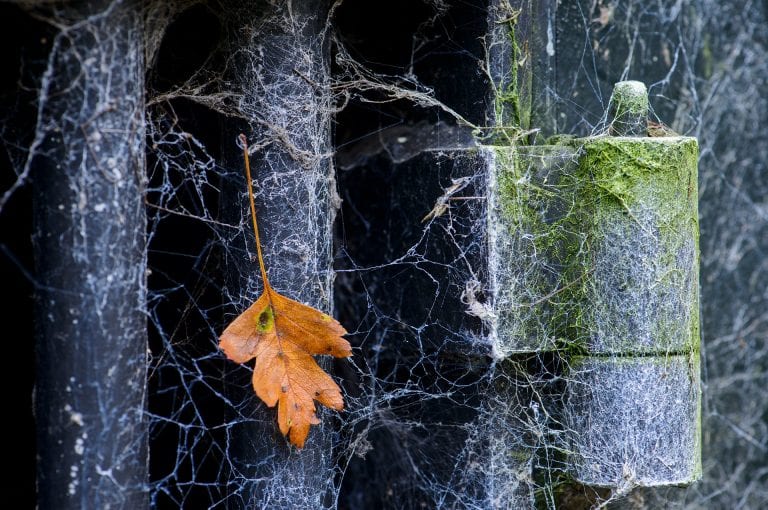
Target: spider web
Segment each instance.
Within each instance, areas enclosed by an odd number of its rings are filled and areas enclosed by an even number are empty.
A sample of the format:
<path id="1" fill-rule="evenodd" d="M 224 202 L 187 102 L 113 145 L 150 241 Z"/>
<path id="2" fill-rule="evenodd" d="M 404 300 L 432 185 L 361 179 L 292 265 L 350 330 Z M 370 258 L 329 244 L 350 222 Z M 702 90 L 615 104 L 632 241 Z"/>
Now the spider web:
<path id="1" fill-rule="evenodd" d="M 141 7 L 146 88 L 145 141 L 131 142 L 146 153 L 147 295 L 142 305 L 149 327 L 148 391 L 144 418 L 149 430 L 149 504 L 157 508 L 759 508 L 768 503 L 766 392 L 768 357 L 768 217 L 765 143 L 768 24 L 766 3 L 695 0 L 671 2 L 344 1 L 147 3 Z M 268 273 L 276 291 L 337 316 L 349 332 L 355 355 L 349 360 L 321 360 L 345 391 L 345 411 L 318 410 L 322 423 L 312 428 L 305 450 L 297 451 L 277 431 L 275 412 L 257 399 L 250 386 L 251 368 L 226 361 L 217 347 L 218 335 L 261 291 L 237 135 L 244 131 L 251 142 L 256 200 Z M 613 84 L 631 78 L 647 83 L 652 120 L 698 142 L 698 182 L 647 178 L 642 184 L 662 196 L 643 195 L 645 188 L 619 189 L 589 168 L 620 168 L 621 147 L 600 145 Z M 57 100 L 46 82 L 61 55 L 79 59 L 77 28 L 98 26 L 96 20 L 18 2 L 55 31 L 52 54 L 23 72 L 22 85 L 39 106 L 34 114 L 4 89 L 3 137 L 12 173 L 7 198 L 23 192 L 45 131 L 45 106 Z M 661 137 L 650 143 L 673 165 L 693 148 L 683 137 Z M 37 119 L 32 140 L 12 127 L 21 117 Z M 652 168 L 658 151 L 629 159 Z M 698 193 L 700 240 L 691 228 Z M 696 241 L 700 248 L 700 281 L 695 282 Z M 15 206 L 10 197 L 0 211 L 7 219 Z"/>

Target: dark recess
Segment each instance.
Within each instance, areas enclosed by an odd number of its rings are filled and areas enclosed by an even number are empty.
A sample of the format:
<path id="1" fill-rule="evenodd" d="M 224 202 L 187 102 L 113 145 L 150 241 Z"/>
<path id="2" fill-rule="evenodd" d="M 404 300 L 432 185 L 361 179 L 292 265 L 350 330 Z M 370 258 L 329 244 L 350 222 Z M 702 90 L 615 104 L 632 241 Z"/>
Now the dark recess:
<path id="1" fill-rule="evenodd" d="M 376 270 L 336 274 L 335 302 L 339 318 L 349 331 L 360 331 L 350 339 L 361 351 L 354 363 L 373 363 L 362 370 L 372 370 L 386 391 L 411 380 L 432 393 L 458 388 L 455 400 L 465 403 L 459 407 L 442 401 L 423 402 L 415 396 L 398 399 L 390 404 L 397 420 L 421 420 L 457 424 L 456 429 L 451 426 L 432 428 L 430 433 L 414 431 L 401 435 L 396 428 L 372 430 L 367 437 L 373 448 L 365 458 L 351 458 L 342 483 L 339 508 L 417 508 L 434 504 L 430 494 L 420 493 L 410 478 L 412 467 L 401 453 L 407 447 L 415 458 L 433 458 L 436 470 L 452 465 L 451 455 L 463 442 L 454 432 L 475 414 L 479 392 L 476 383 L 482 372 L 482 360 L 470 371 L 463 356 L 452 355 L 450 346 L 439 353 L 433 348 L 445 339 L 445 330 L 479 329 L 457 306 L 461 305 L 446 284 L 450 276 L 438 261 L 451 259 L 451 248 L 435 230 L 433 239 L 422 245 L 434 262 L 422 266 L 441 284 L 437 285 L 412 264 L 392 265 Z M 438 125 L 451 129 L 457 121 L 439 109 L 418 107 L 409 101 L 381 102 L 382 94 L 371 93 L 350 103 L 336 118 L 334 143 L 337 149 L 337 182 L 343 202 L 337 221 L 337 270 L 385 265 L 418 243 L 425 226 L 416 220 L 427 214 L 440 194 L 462 170 L 463 161 L 424 152 L 396 165 L 384 148 L 388 139 L 401 135 L 416 138 Z M 488 27 L 485 1 L 447 2 L 447 10 L 439 14 L 428 2 L 398 1 L 347 1 L 338 9 L 334 21 L 339 37 L 352 57 L 388 80 L 413 73 L 418 82 L 433 89 L 435 97 L 473 123 L 484 125 L 488 108 L 488 85 L 478 63 L 485 57 L 480 38 Z M 425 324 L 420 336 L 427 344 L 422 352 L 410 325 Z M 358 384 L 350 370 L 344 390 L 355 397 Z M 377 339 L 384 338 L 392 350 L 380 354 L 376 352 Z M 443 304 L 433 317 L 425 315 L 435 299 Z M 469 209 L 457 206 L 456 214 L 463 218 Z M 333 73 L 344 78 L 338 65 Z M 407 87 L 403 79 L 393 81 Z"/>
<path id="2" fill-rule="evenodd" d="M 151 414 L 170 420 L 152 420 L 150 434 L 150 483 L 162 482 L 163 491 L 153 491 L 152 509 L 207 508 L 225 497 L 226 463 L 224 456 L 224 427 L 218 427 L 225 419 L 225 403 L 214 393 L 222 391 L 223 360 L 215 356 L 209 358 L 213 348 L 211 324 L 221 324 L 222 286 L 220 250 L 209 225 L 194 218 L 164 213 L 157 205 L 202 217 L 206 211 L 216 215 L 220 167 L 206 175 L 210 183 L 201 196 L 187 173 L 196 170 L 191 159 L 185 167 L 183 150 L 196 155 L 194 145 L 172 140 L 159 151 L 151 146 L 159 141 L 150 135 L 148 142 L 148 232 L 152 234 L 148 248 L 149 281 L 149 346 L 151 354 L 149 370 L 148 409 Z M 149 93 L 161 93 L 182 85 L 202 68 L 214 69 L 222 63 L 220 48 L 222 29 L 218 15 L 206 4 L 199 4 L 180 14 L 168 28 L 147 79 Z M 223 118 L 201 104 L 179 98 L 148 108 L 164 110 L 163 119 L 175 119 L 176 129 L 189 132 L 202 142 L 213 158 L 219 162 Z M 175 189 L 171 203 L 160 204 L 162 182 L 169 182 Z M 174 157 L 179 167 L 163 168 L 162 157 Z M 179 448 L 194 451 L 179 464 L 177 453 Z M 195 378 L 202 376 L 208 384 L 194 384 Z M 196 432 L 201 425 L 208 429 L 205 433 Z"/>
<path id="3" fill-rule="evenodd" d="M 16 191 L 0 211 L 0 278 L 5 296 L 2 313 L 6 330 L 5 337 L 6 359 L 10 364 L 4 372 L 4 385 L 10 404 L 5 423 L 7 437 L 23 447 L 22 451 L 15 450 L 12 469 L 7 470 L 7 487 L 13 487 L 14 500 L 20 507 L 31 508 L 36 503 L 35 488 L 36 443 L 33 411 L 33 390 L 35 374 L 33 329 L 33 293 L 35 287 L 31 238 L 32 230 L 32 196 L 30 183 Z M 28 146 L 34 134 L 36 115 L 36 91 L 41 73 L 44 69 L 53 33 L 49 26 L 36 20 L 14 5 L 3 3 L 0 7 L 0 73 L 0 135 L 5 149 L 0 155 L 0 194 L 4 194 L 16 180 L 16 172 L 23 166 Z"/>

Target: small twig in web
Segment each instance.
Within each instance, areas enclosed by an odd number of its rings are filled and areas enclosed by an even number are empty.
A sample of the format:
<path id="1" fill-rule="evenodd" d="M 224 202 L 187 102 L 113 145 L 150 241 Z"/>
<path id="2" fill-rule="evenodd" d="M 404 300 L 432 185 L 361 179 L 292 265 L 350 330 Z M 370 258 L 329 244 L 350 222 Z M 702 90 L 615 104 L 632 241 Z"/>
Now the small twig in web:
<path id="1" fill-rule="evenodd" d="M 452 180 L 452 185 L 445 189 L 443 195 L 438 198 L 434 206 L 430 212 L 422 218 L 421 222 L 424 223 L 429 220 L 437 218 L 446 212 L 449 207 L 448 202 L 454 194 L 462 190 L 469 184 L 471 177 L 463 177 Z"/>
<path id="2" fill-rule="evenodd" d="M 317 91 L 318 91 L 322 90 L 321 86 L 317 83 L 312 80 L 295 68 L 292 68 L 293 72 L 305 81 Z"/>

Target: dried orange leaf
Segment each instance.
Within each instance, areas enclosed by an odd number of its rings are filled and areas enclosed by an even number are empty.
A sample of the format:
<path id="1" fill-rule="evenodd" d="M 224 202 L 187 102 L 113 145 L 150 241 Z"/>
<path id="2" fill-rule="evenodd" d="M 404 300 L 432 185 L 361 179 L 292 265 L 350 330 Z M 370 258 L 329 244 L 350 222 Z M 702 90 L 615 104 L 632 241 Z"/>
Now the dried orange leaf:
<path id="1" fill-rule="evenodd" d="M 238 363 L 244 363 L 256 357 L 253 373 L 253 386 L 256 393 L 270 408 L 278 404 L 278 424 L 281 431 L 295 445 L 300 448 L 304 446 L 311 425 L 319 423 L 314 401 L 333 409 L 342 410 L 344 403 L 340 388 L 318 365 L 312 355 L 322 354 L 337 357 L 351 357 L 351 346 L 342 336 L 347 333 L 338 321 L 320 311 L 279 294 L 269 284 L 262 256 L 251 181 L 246 137 L 240 135 L 245 148 L 245 163 L 248 188 L 259 262 L 264 288 L 262 295 L 227 327 L 221 335 L 219 345 L 229 359 Z"/>
<path id="2" fill-rule="evenodd" d="M 315 413 L 314 400 L 332 409 L 343 410 L 344 403 L 340 388 L 318 365 L 311 355 L 316 354 L 326 354 L 338 357 L 347 357 L 352 354 L 350 344 L 341 337 L 347 332 L 337 321 L 328 315 L 279 294 L 267 284 L 261 297 L 227 327 L 220 338 L 220 347 L 229 359 L 242 364 L 256 357 L 253 375 L 253 386 L 256 393 L 270 408 L 278 403 L 278 424 L 282 433 L 289 436 L 290 441 L 299 448 L 303 447 L 311 425 L 319 423 Z"/>

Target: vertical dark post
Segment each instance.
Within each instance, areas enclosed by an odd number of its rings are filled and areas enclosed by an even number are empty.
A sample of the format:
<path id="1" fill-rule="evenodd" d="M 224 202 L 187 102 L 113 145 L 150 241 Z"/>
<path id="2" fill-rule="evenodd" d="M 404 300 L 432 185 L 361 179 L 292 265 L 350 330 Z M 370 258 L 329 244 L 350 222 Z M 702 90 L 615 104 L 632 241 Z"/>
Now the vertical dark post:
<path id="1" fill-rule="evenodd" d="M 55 40 L 40 94 L 39 143 L 33 162 L 35 197 L 35 246 L 38 283 L 36 318 L 37 352 L 37 383 L 35 393 L 35 409 L 38 431 L 38 509 L 122 508 L 147 509 L 147 428 L 143 416 L 146 362 L 145 273 L 145 215 L 142 198 L 144 177 L 143 124 L 144 93 L 142 19 L 138 3 L 118 2 L 85 2 L 57 13 L 62 28 Z"/>
<path id="2" fill-rule="evenodd" d="M 330 147 L 330 107 L 326 102 L 329 73 L 329 46 L 326 37 L 327 0 L 293 2 L 257 3 L 237 20 L 248 29 L 233 31 L 237 55 L 234 81 L 242 97 L 240 111 L 248 126 L 227 126 L 224 146 L 230 177 L 224 185 L 223 216 L 231 222 L 243 226 L 229 243 L 225 262 L 228 279 L 229 300 L 237 305 L 231 312 L 240 313 L 254 301 L 263 288 L 255 258 L 255 248 L 243 170 L 242 153 L 236 145 L 237 129 L 244 129 L 252 144 L 259 147 L 252 155 L 251 160 L 262 247 L 271 285 L 280 293 L 327 312 L 332 312 L 332 231 L 336 198 Z M 242 419 L 231 427 L 230 453 L 236 477 L 230 482 L 247 508 L 320 508 L 333 506 L 334 468 L 331 455 L 333 430 L 331 412 L 317 406 L 321 424 L 312 427 L 305 447 L 298 453 L 278 431 L 275 408 L 268 408 L 255 396 L 249 382 L 233 391 L 233 401 L 242 402 Z M 236 374 L 231 374 L 231 381 L 240 381 Z M 328 369 L 327 360 L 319 360 Z"/>
<path id="3" fill-rule="evenodd" d="M 488 31 L 486 36 L 488 73 L 492 83 L 491 92 L 493 107 L 488 113 L 488 126 L 498 134 L 492 141 L 506 145 L 517 140 L 519 132 L 534 128 L 550 133 L 553 129 L 542 113 L 547 109 L 550 100 L 554 51 L 553 21 L 557 3 L 552 0 L 490 0 L 488 7 Z"/>
<path id="4" fill-rule="evenodd" d="M 509 144 L 518 132 L 528 128 L 530 123 L 531 77 L 531 62 L 528 56 L 530 50 L 529 42 L 531 23 L 531 4 L 526 0 L 519 0 L 511 2 L 504 0 L 491 0 L 488 7 L 487 58 L 488 73 L 491 80 L 491 92 L 493 107 L 488 113 L 488 124 L 499 134 L 511 135 L 511 137 L 497 136 L 494 142 L 502 144 Z"/>
<path id="5" fill-rule="evenodd" d="M 554 52 L 551 19 L 557 3 L 549 0 L 490 0 L 487 37 L 490 41 L 487 64 L 492 82 L 494 112 L 489 125 L 496 134 L 485 149 L 487 185 L 486 193 L 487 285 L 492 311 L 489 315 L 491 353 L 496 362 L 493 374 L 494 385 L 483 395 L 485 408 L 481 418 L 493 438 L 487 451 L 479 451 L 484 464 L 486 506 L 496 508 L 534 508 L 536 496 L 534 479 L 539 476 L 537 464 L 549 454 L 542 451 L 541 432 L 549 427 L 547 413 L 540 411 L 553 388 L 543 375 L 553 369 L 550 348 L 540 330 L 551 321 L 551 311 L 544 306 L 519 307 L 519 303 L 534 302 L 528 294 L 534 288 L 541 289 L 551 284 L 545 275 L 534 275 L 533 268 L 539 256 L 529 237 L 525 240 L 518 234 L 531 226 L 507 199 L 511 183 L 525 173 L 556 173 L 570 155 L 567 151 L 538 151 L 524 147 L 538 130 L 551 131 L 549 124 L 542 125 L 541 111 L 549 99 L 548 85 Z M 521 200 L 526 191 L 521 191 L 515 200 Z"/>

